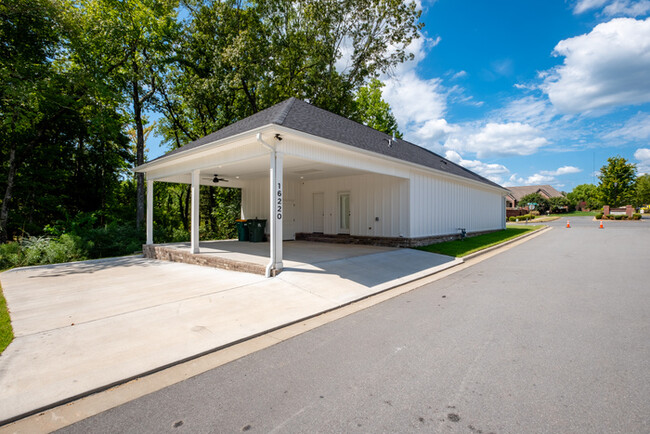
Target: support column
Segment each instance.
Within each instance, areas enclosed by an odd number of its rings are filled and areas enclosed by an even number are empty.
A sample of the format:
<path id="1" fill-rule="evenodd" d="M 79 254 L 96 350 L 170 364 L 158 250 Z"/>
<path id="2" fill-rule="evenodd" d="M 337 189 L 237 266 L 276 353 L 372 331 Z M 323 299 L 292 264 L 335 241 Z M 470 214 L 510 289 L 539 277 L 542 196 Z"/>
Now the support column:
<path id="1" fill-rule="evenodd" d="M 199 194 L 200 190 L 200 170 L 192 170 L 191 183 L 191 253 L 195 254 L 200 252 L 199 247 L 199 208 L 200 198 Z"/>
<path id="2" fill-rule="evenodd" d="M 153 184 L 153 180 L 147 180 L 147 184 L 146 219 L 146 244 L 149 245 L 153 244 Z"/>
<path id="3" fill-rule="evenodd" d="M 275 180 L 273 190 L 275 198 L 271 213 L 271 218 L 274 223 L 272 237 L 275 241 L 272 245 L 276 255 L 272 255 L 275 259 L 273 266 L 277 273 L 283 269 L 283 218 L 284 214 L 283 203 L 283 154 L 279 152 L 275 152 Z"/>

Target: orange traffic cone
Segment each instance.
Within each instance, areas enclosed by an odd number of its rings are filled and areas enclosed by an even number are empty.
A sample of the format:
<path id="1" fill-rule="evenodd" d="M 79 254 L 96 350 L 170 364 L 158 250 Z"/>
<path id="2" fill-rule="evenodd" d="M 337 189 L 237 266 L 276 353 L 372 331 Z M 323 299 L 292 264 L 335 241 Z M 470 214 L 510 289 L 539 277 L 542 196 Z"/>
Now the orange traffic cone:
<path id="1" fill-rule="evenodd" d="M 598 228 L 603 229 L 604 229 L 603 222 L 601 219 L 600 223 L 600 227 Z"/>
<path id="2" fill-rule="evenodd" d="M 571 227 L 570 224 L 569 220 L 567 220 L 567 226 L 565 227 L 570 228 Z"/>

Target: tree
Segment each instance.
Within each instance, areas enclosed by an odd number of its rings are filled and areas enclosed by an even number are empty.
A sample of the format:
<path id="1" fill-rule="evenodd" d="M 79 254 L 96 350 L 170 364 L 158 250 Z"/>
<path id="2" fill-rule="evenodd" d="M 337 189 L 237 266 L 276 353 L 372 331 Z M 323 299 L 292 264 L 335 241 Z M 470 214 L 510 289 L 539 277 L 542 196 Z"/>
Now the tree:
<path id="1" fill-rule="evenodd" d="M 598 187 L 599 197 L 604 204 L 616 207 L 629 204 L 635 199 L 636 164 L 627 163 L 627 160 L 619 156 L 607 158 L 608 164 L 601 168 L 599 177 L 600 183 Z"/>
<path id="2" fill-rule="evenodd" d="M 178 0 L 85 0 L 81 2 L 80 17 L 86 38 L 78 57 L 78 62 L 91 61 L 98 66 L 115 91 L 120 93 L 124 98 L 124 106 L 130 114 L 134 125 L 136 146 L 135 165 L 144 164 L 144 129 L 143 112 L 152 106 L 155 96 L 161 86 L 166 67 L 173 55 L 179 25 L 177 19 Z M 136 173 L 137 193 L 136 227 L 140 228 L 144 220 L 145 206 L 144 174 Z"/>
<path id="3" fill-rule="evenodd" d="M 539 211 L 540 213 L 544 213 L 549 210 L 550 206 L 549 201 L 538 193 L 532 193 L 522 197 L 519 201 L 519 206 L 525 206 L 529 203 L 536 203 L 535 210 Z"/>
<path id="4" fill-rule="evenodd" d="M 122 119 L 117 112 L 114 99 L 102 91 L 102 86 L 83 70 L 72 67 L 69 57 L 73 50 L 77 21 L 69 19 L 63 12 L 65 4 L 48 0 L 18 0 L 0 4 L 0 150 L 3 171 L 8 176 L 0 181 L 4 193 L 0 215 L 0 242 L 22 233 L 41 233 L 45 225 L 79 212 L 94 211 L 105 212 L 119 178 L 118 170 L 127 162 L 126 140 L 122 133 Z"/>
<path id="5" fill-rule="evenodd" d="M 549 208 L 552 213 L 561 213 L 569 211 L 570 201 L 565 197 L 561 196 L 559 197 L 552 197 L 548 199 Z"/>
<path id="6" fill-rule="evenodd" d="M 402 135 L 398 130 L 397 122 L 391 111 L 390 105 L 382 99 L 381 88 L 385 85 L 375 78 L 366 86 L 361 87 L 357 93 L 355 100 L 357 113 L 357 119 L 364 124 L 379 131 L 381 131 L 402 139 Z"/>
<path id="7" fill-rule="evenodd" d="M 636 187 L 636 195 L 637 195 L 636 199 L 637 205 L 643 205 L 650 204 L 650 174 L 645 174 L 637 178 Z"/>
<path id="8" fill-rule="evenodd" d="M 598 189 L 595 185 L 591 184 L 582 184 L 575 187 L 572 192 L 568 193 L 567 198 L 572 205 L 577 206 L 582 202 L 586 202 L 586 207 L 592 210 L 602 207 L 602 204 L 598 196 Z"/>
<path id="9" fill-rule="evenodd" d="M 253 114 L 290 97 L 296 97 L 338 114 L 356 119 L 355 94 L 367 81 L 382 72 L 390 72 L 394 66 L 412 57 L 406 49 L 422 28 L 415 2 L 407 3 L 391 0 L 308 0 L 297 2 L 290 0 L 228 0 L 216 2 L 198 0 L 190 8 L 190 19 L 182 34 L 176 63 L 169 73 L 169 83 L 163 88 L 161 106 L 167 120 L 162 128 L 168 141 L 179 146 Z"/>

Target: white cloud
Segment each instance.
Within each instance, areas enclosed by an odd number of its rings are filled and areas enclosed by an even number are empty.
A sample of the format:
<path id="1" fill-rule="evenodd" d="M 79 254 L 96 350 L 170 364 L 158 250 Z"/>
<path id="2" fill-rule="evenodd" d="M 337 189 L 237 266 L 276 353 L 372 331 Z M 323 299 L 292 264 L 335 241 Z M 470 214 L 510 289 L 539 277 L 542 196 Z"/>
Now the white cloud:
<path id="1" fill-rule="evenodd" d="M 573 166 L 563 166 L 555 170 L 547 171 L 539 171 L 539 172 L 527 177 L 521 177 L 514 173 L 508 180 L 506 184 L 508 186 L 535 185 L 546 184 L 554 185 L 557 188 L 562 188 L 564 184 L 559 183 L 558 176 L 577 173 L 581 172 L 582 170 Z"/>
<path id="2" fill-rule="evenodd" d="M 574 7 L 573 14 L 580 14 L 591 10 L 604 8 L 602 10 L 602 15 L 611 17 L 614 16 L 622 16 L 633 17 L 645 15 L 650 11 L 650 0 L 579 0 Z"/>
<path id="3" fill-rule="evenodd" d="M 504 123 L 499 123 L 489 122 L 477 132 L 464 137 L 455 136 L 450 138 L 445 144 L 446 148 L 457 151 L 474 153 L 478 158 L 482 158 L 495 156 L 522 155 L 530 155 L 535 153 L 541 147 L 548 143 L 538 130 L 530 125 L 518 122 Z"/>
<path id="4" fill-rule="evenodd" d="M 444 117 L 447 106 L 445 89 L 443 88 L 439 79 L 422 80 L 414 70 L 410 70 L 397 77 L 390 78 L 384 81 L 385 86 L 382 90 L 383 99 L 388 102 L 391 107 L 399 126 L 407 135 L 411 134 L 422 140 L 439 140 L 454 129 L 447 123 Z"/>
<path id="5" fill-rule="evenodd" d="M 558 176 L 568 174 L 578 173 L 582 171 L 582 170 L 576 167 L 572 166 L 563 166 L 553 171 L 541 171 L 540 174 L 548 176 Z"/>
<path id="6" fill-rule="evenodd" d="M 650 1 L 648 0 L 635 1 L 625 0 L 617 0 L 607 6 L 603 9 L 603 14 L 610 16 L 621 16 L 634 17 L 646 15 L 650 10 Z"/>
<path id="7" fill-rule="evenodd" d="M 592 9 L 596 9 L 602 7 L 608 0 L 578 0 L 573 10 L 574 14 L 580 14 Z"/>
<path id="8" fill-rule="evenodd" d="M 453 80 L 465 77 L 467 76 L 467 72 L 464 70 L 462 70 L 452 75 L 451 80 Z"/>
<path id="9" fill-rule="evenodd" d="M 650 114 L 640 112 L 628 120 L 623 126 L 604 135 L 604 138 L 609 139 L 621 139 L 629 141 L 649 139 L 650 137 Z"/>
<path id="10" fill-rule="evenodd" d="M 555 46 L 554 54 L 565 58 L 563 64 L 546 73 L 542 87 L 555 107 L 560 111 L 566 113 L 577 113 L 600 109 L 607 109 L 617 106 L 646 103 L 650 101 L 650 27 L 650 18 L 642 21 L 629 18 L 618 18 L 596 26 L 590 33 L 561 41 Z"/>
<path id="11" fill-rule="evenodd" d="M 639 161 L 637 164 L 637 170 L 639 174 L 650 174 L 650 148 L 638 148 L 634 154 L 634 157 Z"/>
<path id="12" fill-rule="evenodd" d="M 445 158 L 470 170 L 496 183 L 502 183 L 505 175 L 509 174 L 509 170 L 504 165 L 485 163 L 478 160 L 466 160 L 462 158 L 458 152 L 451 150 L 447 150 L 445 153 Z"/>

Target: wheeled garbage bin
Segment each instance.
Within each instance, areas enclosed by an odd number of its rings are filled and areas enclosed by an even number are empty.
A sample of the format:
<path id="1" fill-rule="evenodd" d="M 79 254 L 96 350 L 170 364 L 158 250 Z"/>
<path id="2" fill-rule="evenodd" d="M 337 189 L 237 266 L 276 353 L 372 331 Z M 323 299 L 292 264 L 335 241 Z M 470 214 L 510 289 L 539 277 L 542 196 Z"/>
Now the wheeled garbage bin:
<path id="1" fill-rule="evenodd" d="M 236 221 L 236 225 L 238 233 L 238 240 L 241 241 L 249 241 L 249 231 L 248 224 L 247 220 L 243 219 L 239 219 L 237 220 Z"/>
<path id="2" fill-rule="evenodd" d="M 249 236 L 249 242 L 264 242 L 264 232 L 266 224 L 266 220 L 262 219 L 254 219 L 248 220 Z"/>

